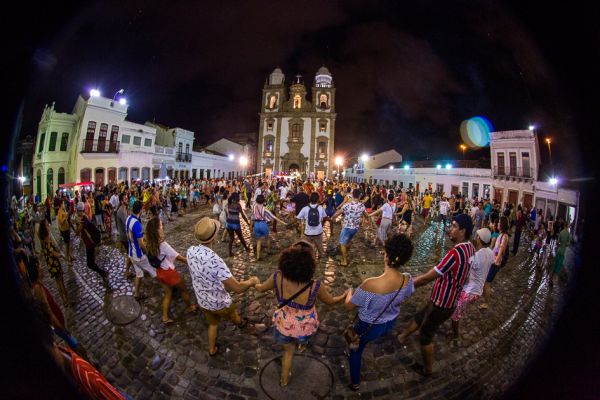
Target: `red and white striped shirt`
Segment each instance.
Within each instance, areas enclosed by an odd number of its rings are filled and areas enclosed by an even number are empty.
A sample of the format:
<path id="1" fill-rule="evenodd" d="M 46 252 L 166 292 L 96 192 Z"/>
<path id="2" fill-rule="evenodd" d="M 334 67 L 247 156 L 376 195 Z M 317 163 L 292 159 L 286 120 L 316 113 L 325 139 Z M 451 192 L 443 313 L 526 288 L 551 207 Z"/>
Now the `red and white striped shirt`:
<path id="1" fill-rule="evenodd" d="M 446 254 L 440 262 L 434 269 L 440 275 L 435 281 L 432 290 L 431 299 L 434 305 L 441 308 L 451 309 L 455 307 L 456 302 L 469 275 L 471 265 L 471 261 L 475 253 L 475 247 L 469 242 L 464 242 L 458 244 Z"/>

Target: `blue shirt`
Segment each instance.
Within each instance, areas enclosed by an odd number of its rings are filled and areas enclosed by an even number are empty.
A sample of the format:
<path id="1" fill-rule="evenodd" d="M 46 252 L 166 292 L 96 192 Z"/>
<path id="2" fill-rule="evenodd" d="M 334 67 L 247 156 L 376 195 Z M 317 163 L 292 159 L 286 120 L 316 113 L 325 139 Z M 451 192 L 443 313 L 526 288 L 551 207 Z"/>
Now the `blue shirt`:
<path id="1" fill-rule="evenodd" d="M 139 244 L 139 239 L 143 237 L 143 233 L 142 224 L 138 218 L 134 215 L 130 215 L 127 219 L 126 224 L 127 233 L 129 248 L 129 257 L 136 259 L 142 259 L 143 253 Z"/>
<path id="2" fill-rule="evenodd" d="M 412 276 L 408 275 L 409 279 L 408 284 L 403 287 L 390 305 L 376 321 L 375 320 L 390 301 L 396 294 L 398 290 L 384 294 L 379 294 L 366 291 L 358 287 L 351 298 L 351 302 L 358 307 L 358 314 L 361 321 L 368 323 L 374 323 L 379 324 L 387 322 L 397 318 L 400 312 L 400 304 L 412 295 L 415 289 Z"/>

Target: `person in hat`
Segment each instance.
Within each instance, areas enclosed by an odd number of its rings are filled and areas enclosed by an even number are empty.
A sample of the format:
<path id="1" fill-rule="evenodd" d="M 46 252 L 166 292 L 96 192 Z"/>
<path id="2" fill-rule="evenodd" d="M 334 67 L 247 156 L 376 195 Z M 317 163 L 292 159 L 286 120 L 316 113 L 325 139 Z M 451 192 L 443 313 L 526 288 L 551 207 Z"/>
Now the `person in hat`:
<path id="1" fill-rule="evenodd" d="M 468 281 L 461 293 L 455 310 L 451 317 L 454 337 L 458 339 L 459 331 L 459 320 L 464 314 L 469 304 L 473 303 L 479 299 L 483 292 L 483 288 L 491 266 L 494 261 L 494 252 L 490 249 L 491 237 L 491 231 L 487 228 L 481 228 L 476 231 L 476 247 L 477 251 L 474 256 L 471 264 L 471 268 Z"/>
<path id="2" fill-rule="evenodd" d="M 217 338 L 218 323 L 222 319 L 231 321 L 241 329 L 246 326 L 247 320 L 242 320 L 238 314 L 237 309 L 228 292 L 242 293 L 261 282 L 256 276 L 240 282 L 233 276 L 225 262 L 211 249 L 212 245 L 218 234 L 220 226 L 219 221 L 205 216 L 197 222 L 194 228 L 194 235 L 199 245 L 190 247 L 187 251 L 187 260 L 197 301 L 208 323 L 208 351 L 210 356 L 216 355 L 218 351 Z"/>
<path id="3" fill-rule="evenodd" d="M 424 361 L 424 367 L 419 371 L 422 375 L 429 376 L 433 374 L 433 348 L 432 339 L 438 328 L 453 314 L 460 294 L 470 272 L 471 260 L 475 254 L 475 248 L 469 240 L 471 236 L 473 227 L 471 218 L 465 214 L 458 214 L 453 219 L 449 235 L 452 241 L 457 243 L 452 249 L 448 251 L 439 264 L 424 274 L 417 276 L 414 280 L 414 286 L 419 287 L 435 280 L 433 285 L 430 299 L 427 303 L 415 316 L 411 323 L 397 338 L 402 346 L 408 337 L 417 330 L 420 330 L 420 339 L 421 351 Z"/>

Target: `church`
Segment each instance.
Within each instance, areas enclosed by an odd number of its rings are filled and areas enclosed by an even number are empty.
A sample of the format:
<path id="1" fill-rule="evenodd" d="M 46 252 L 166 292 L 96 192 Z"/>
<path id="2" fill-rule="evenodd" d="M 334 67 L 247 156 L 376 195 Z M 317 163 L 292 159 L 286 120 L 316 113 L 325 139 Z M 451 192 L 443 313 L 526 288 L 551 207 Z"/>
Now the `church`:
<path id="1" fill-rule="evenodd" d="M 335 110 L 335 90 L 331 73 L 324 65 L 316 73 L 311 91 L 310 101 L 307 97 L 307 90 L 301 75 L 296 75 L 292 84 L 286 89 L 285 76 L 280 68 L 276 68 L 269 76 L 263 88 L 260 117 L 257 153 L 257 171 L 265 175 L 297 173 L 304 177 L 323 178 L 329 176 L 336 168 L 334 164 Z"/>

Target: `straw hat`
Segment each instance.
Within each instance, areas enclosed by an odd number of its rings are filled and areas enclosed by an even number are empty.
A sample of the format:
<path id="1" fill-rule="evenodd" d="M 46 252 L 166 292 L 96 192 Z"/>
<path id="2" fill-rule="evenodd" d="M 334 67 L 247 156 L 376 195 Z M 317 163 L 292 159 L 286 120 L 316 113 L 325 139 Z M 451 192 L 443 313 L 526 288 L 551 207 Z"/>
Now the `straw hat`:
<path id="1" fill-rule="evenodd" d="M 208 243 L 212 241 L 216 236 L 219 231 L 220 227 L 219 221 L 212 219 L 208 217 L 202 217 L 196 224 L 194 230 L 194 235 L 197 240 L 201 243 Z"/>

